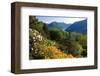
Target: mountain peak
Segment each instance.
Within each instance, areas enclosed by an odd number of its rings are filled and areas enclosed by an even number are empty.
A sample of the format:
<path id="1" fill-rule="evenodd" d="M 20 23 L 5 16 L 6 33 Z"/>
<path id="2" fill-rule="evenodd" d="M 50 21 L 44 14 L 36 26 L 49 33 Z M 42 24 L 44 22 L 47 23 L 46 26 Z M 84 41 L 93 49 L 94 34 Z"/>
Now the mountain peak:
<path id="1" fill-rule="evenodd" d="M 78 32 L 83 34 L 87 34 L 87 19 L 80 21 L 78 21 L 74 23 L 69 27 L 66 29 L 66 31 L 71 32 Z"/>
<path id="2" fill-rule="evenodd" d="M 64 30 L 70 26 L 68 25 L 72 25 L 71 24 L 67 24 L 63 22 L 54 22 L 56 21 L 52 22 L 49 24 L 48 23 L 48 27 L 52 28 L 56 28 L 59 29 Z"/>

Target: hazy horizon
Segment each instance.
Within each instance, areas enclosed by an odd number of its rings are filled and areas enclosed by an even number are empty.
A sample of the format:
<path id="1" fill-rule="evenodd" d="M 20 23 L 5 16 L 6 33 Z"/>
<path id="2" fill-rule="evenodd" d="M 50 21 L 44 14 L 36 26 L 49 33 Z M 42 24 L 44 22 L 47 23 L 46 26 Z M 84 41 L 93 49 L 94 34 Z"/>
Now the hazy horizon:
<path id="1" fill-rule="evenodd" d="M 81 21 L 86 19 L 88 18 L 82 17 L 66 17 L 54 16 L 36 16 L 36 17 L 38 20 L 48 24 L 52 22 L 63 22 L 67 24 L 73 24 L 74 22 Z"/>

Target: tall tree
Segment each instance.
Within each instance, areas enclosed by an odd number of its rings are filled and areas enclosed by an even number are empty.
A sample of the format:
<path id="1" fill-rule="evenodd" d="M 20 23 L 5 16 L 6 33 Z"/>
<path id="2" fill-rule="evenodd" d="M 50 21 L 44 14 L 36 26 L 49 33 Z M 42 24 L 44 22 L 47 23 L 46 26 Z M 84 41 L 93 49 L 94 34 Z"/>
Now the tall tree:
<path id="1" fill-rule="evenodd" d="M 49 34 L 49 30 L 47 24 L 44 23 L 43 29 L 48 39 L 49 38 L 50 38 Z"/>
<path id="2" fill-rule="evenodd" d="M 33 29 L 36 24 L 37 26 L 38 18 L 37 20 L 35 16 L 29 16 L 29 28 Z"/>

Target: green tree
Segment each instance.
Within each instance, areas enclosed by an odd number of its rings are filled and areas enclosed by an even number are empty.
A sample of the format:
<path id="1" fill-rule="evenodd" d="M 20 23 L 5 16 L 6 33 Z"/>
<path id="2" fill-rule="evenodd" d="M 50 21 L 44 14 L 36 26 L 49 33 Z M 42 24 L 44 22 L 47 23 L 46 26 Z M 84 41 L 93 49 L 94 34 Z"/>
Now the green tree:
<path id="1" fill-rule="evenodd" d="M 36 24 L 37 26 L 38 18 L 37 20 L 35 16 L 29 16 L 29 28 L 33 29 Z"/>
<path id="2" fill-rule="evenodd" d="M 64 37 L 64 32 L 63 31 L 58 29 L 52 28 L 53 29 L 49 29 L 50 35 L 51 40 L 54 40 L 58 41 L 63 39 Z"/>
<path id="3" fill-rule="evenodd" d="M 73 37 L 72 38 L 70 31 L 69 33 L 65 39 L 64 40 L 66 48 L 67 46 L 68 53 L 72 53 L 75 49 L 75 41 Z"/>
<path id="4" fill-rule="evenodd" d="M 82 53 L 80 54 L 84 57 L 87 57 L 87 49 L 83 49 Z"/>
<path id="5" fill-rule="evenodd" d="M 63 44 L 67 47 L 66 48 L 65 52 L 71 54 L 76 57 L 77 55 L 77 57 L 81 55 L 81 51 L 83 50 L 80 44 L 75 41 L 75 37 L 72 35 L 75 35 L 70 32 L 69 32 L 65 35 L 67 35 L 63 42 L 65 43 Z"/>
<path id="6" fill-rule="evenodd" d="M 45 32 L 43 28 L 45 27 L 46 29 L 45 25 L 46 27 L 45 23 L 44 23 L 40 21 L 38 21 L 38 19 L 34 16 L 29 16 L 29 28 L 33 29 L 31 30 L 36 30 L 44 36 L 47 37 Z"/>
<path id="7" fill-rule="evenodd" d="M 49 30 L 47 24 L 46 25 L 45 22 L 43 27 L 44 33 L 45 33 L 47 38 L 50 39 L 49 32 Z"/>

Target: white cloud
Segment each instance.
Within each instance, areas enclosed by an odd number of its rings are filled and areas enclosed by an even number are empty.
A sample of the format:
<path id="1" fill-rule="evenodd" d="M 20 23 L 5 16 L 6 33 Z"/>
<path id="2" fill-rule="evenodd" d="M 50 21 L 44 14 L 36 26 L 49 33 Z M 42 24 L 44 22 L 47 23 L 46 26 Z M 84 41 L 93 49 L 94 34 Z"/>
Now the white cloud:
<path id="1" fill-rule="evenodd" d="M 58 22 L 63 22 L 68 24 L 69 23 L 73 23 L 79 21 L 87 19 L 84 17 L 64 17 L 52 16 L 37 16 L 35 17 L 39 19 L 37 20 L 44 22 L 45 23 Z"/>

